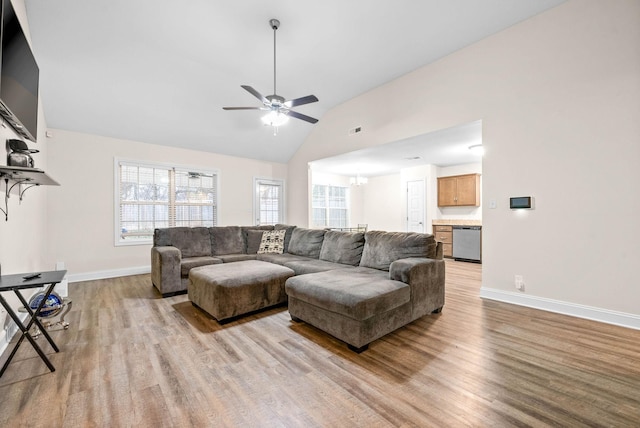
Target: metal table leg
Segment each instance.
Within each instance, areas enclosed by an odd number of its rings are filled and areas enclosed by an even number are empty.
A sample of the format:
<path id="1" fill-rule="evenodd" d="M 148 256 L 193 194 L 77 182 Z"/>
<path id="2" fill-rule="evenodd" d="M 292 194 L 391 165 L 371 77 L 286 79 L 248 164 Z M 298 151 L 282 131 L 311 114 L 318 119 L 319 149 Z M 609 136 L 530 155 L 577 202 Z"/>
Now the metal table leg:
<path id="1" fill-rule="evenodd" d="M 44 327 L 41 323 L 36 314 L 39 314 L 42 308 L 46 302 L 54 288 L 56 284 L 51 284 L 46 291 L 45 295 L 36 311 L 34 312 L 24 298 L 19 292 L 19 290 L 14 290 L 19 299 L 31 316 L 32 317 L 26 329 L 28 332 L 34 322 L 38 327 L 46 338 L 52 347 L 56 352 L 60 352 L 57 346 L 49 335 Z"/>
<path id="2" fill-rule="evenodd" d="M 13 358 L 25 337 L 29 341 L 40 357 L 45 363 L 52 373 L 56 369 L 29 333 L 29 331 L 34 322 L 41 328 L 45 336 L 56 352 L 60 352 L 58 348 L 46 331 L 42 326 L 37 317 L 53 289 L 56 284 L 50 284 L 47 289 L 45 296 L 40 303 L 37 309 L 33 311 L 30 309 L 28 304 L 18 290 L 14 290 L 20 300 L 25 306 L 30 314 L 31 318 L 26 327 L 22 323 L 11 307 L 0 293 L 0 302 L 7 311 L 9 315 L 19 328 L 22 334 L 10 354 L 0 371 L 0 377 L 3 375 L 7 367 Z"/>

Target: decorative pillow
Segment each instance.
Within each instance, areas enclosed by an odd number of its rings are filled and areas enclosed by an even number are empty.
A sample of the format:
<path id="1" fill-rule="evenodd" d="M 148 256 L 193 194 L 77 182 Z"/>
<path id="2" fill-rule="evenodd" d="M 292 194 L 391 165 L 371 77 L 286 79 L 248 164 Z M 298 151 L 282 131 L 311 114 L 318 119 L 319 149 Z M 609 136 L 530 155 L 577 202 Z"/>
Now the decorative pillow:
<path id="1" fill-rule="evenodd" d="M 292 233 L 296 226 L 281 224 L 277 224 L 274 226 L 274 230 L 285 230 L 286 232 L 284 242 L 284 252 L 288 252 L 288 247 L 291 239 Z"/>
<path id="2" fill-rule="evenodd" d="M 282 254 L 284 250 L 284 239 L 286 231 L 284 230 L 275 230 L 271 231 L 266 231 L 262 232 L 262 237 L 259 249 L 257 254 L 266 254 L 270 253 L 275 254 Z"/>
<path id="3" fill-rule="evenodd" d="M 245 242 L 245 248 L 243 253 L 250 254 L 256 254 L 259 248 L 262 236 L 262 231 L 269 230 L 274 230 L 273 225 L 263 225 L 259 226 L 241 226 L 241 227 Z M 252 233 L 257 231 L 259 234 Z"/>

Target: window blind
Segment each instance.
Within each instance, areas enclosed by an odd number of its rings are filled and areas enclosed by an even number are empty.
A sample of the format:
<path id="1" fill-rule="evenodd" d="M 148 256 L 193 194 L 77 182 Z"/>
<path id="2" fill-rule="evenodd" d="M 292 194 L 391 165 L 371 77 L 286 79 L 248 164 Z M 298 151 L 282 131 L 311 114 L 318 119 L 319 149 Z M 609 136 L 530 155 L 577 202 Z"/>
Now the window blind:
<path id="1" fill-rule="evenodd" d="M 258 183 L 259 216 L 260 224 L 274 225 L 280 222 L 281 188 L 281 184 L 270 184 L 262 182 Z"/>
<path id="2" fill-rule="evenodd" d="M 151 242 L 155 228 L 182 226 L 215 226 L 217 222 L 217 174 L 210 172 L 205 173 L 189 171 L 180 168 L 161 165 L 145 164 L 126 161 L 117 161 L 117 172 L 119 191 L 116 199 L 117 209 L 116 229 L 117 243 L 144 243 Z"/>

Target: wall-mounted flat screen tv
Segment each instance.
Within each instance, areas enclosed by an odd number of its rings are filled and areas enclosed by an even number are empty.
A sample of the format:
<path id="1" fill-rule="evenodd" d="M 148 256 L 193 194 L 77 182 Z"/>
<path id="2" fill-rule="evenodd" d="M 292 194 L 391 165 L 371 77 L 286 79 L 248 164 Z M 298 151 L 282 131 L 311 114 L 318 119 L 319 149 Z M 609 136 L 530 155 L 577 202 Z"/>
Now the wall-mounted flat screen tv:
<path id="1" fill-rule="evenodd" d="M 37 134 L 38 104 L 39 69 L 17 17 L 10 0 L 2 0 L 2 24 L 0 34 L 1 42 L 0 77 L 0 113 L 10 124 L 20 136 L 35 142 Z"/>

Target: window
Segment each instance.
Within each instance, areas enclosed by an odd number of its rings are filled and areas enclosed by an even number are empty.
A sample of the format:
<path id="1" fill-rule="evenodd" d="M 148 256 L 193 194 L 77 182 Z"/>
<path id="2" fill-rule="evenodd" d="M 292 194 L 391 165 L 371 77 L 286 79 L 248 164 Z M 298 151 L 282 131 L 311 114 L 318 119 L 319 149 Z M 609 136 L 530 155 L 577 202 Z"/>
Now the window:
<path id="1" fill-rule="evenodd" d="M 189 169 L 156 164 L 145 164 L 138 162 L 115 160 L 116 175 L 116 245 L 137 244 L 146 244 L 152 242 L 154 228 L 181 226 L 215 226 L 217 222 L 217 174 L 213 172 L 195 171 Z"/>
<path id="2" fill-rule="evenodd" d="M 283 183 L 281 180 L 259 179 L 254 179 L 255 185 L 256 198 L 254 206 L 255 216 L 257 225 L 274 225 L 278 223 L 284 223 L 284 198 Z"/>
<path id="3" fill-rule="evenodd" d="M 322 227 L 343 228 L 348 227 L 348 187 L 342 187 L 323 185 L 313 185 L 312 194 L 312 219 L 314 227 Z"/>

